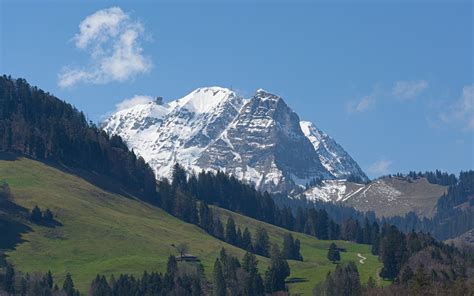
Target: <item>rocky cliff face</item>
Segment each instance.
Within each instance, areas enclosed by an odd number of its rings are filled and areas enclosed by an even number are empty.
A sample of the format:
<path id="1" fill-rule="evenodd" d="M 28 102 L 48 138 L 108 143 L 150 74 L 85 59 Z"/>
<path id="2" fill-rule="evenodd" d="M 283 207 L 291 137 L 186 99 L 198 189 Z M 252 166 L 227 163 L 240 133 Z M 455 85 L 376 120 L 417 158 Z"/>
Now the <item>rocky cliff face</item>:
<path id="1" fill-rule="evenodd" d="M 165 104 L 158 104 L 154 102 L 138 105 L 114 114 L 104 122 L 103 127 L 108 133 L 120 135 L 133 150 L 151 164 L 158 177 L 170 177 L 173 164 L 177 161 L 190 171 L 210 170 L 214 171 L 221 170 L 233 175 L 242 180 L 255 184 L 259 189 L 274 192 L 297 192 L 301 187 L 315 179 L 320 180 L 344 179 L 350 176 L 366 181 L 367 177 L 356 163 L 343 148 L 327 135 L 308 122 L 301 122 L 297 114 L 290 109 L 282 98 L 262 90 L 258 90 L 255 95 L 248 99 L 242 98 L 229 89 L 217 87 L 199 88 L 181 99 Z"/>

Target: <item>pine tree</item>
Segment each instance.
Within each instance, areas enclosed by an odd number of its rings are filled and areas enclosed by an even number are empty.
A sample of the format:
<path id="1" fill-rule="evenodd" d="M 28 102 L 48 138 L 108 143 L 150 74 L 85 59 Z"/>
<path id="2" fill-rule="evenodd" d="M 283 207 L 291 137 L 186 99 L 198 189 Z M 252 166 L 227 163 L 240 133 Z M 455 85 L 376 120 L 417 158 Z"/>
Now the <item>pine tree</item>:
<path id="1" fill-rule="evenodd" d="M 215 237 L 216 237 L 223 240 L 225 239 L 224 233 L 224 229 L 221 220 L 217 217 L 214 222 L 214 230 L 213 232 Z"/>
<path id="2" fill-rule="evenodd" d="M 63 289 L 62 289 L 66 294 L 68 296 L 75 296 L 76 294 L 76 290 L 75 290 L 73 281 L 70 273 L 67 273 L 66 276 L 65 280 L 63 284 Z"/>
<path id="3" fill-rule="evenodd" d="M 175 256 L 170 255 L 168 258 L 167 264 L 167 268 L 166 273 L 174 277 L 174 276 L 177 272 L 178 271 L 178 267 L 177 262 Z"/>
<path id="4" fill-rule="evenodd" d="M 335 243 L 331 243 L 331 244 L 328 251 L 327 257 L 331 262 L 335 263 L 339 261 L 340 261 L 340 254 L 339 250 L 336 245 Z"/>
<path id="5" fill-rule="evenodd" d="M 236 230 L 235 223 L 232 217 L 230 215 L 229 217 L 226 224 L 225 237 L 226 242 L 227 242 L 232 245 L 237 245 L 237 235 Z"/>
<path id="6" fill-rule="evenodd" d="M 242 241 L 241 244 L 243 249 L 249 252 L 253 252 L 252 239 L 251 233 L 247 227 L 245 227 L 242 237 Z"/>
<path id="7" fill-rule="evenodd" d="M 30 215 L 30 220 L 35 223 L 40 223 L 42 220 L 42 213 L 38 206 L 35 206 L 31 212 Z"/>
<path id="8" fill-rule="evenodd" d="M 47 209 L 46 210 L 43 215 L 43 218 L 46 223 L 50 223 L 54 221 L 53 215 L 49 208 Z"/>
<path id="9" fill-rule="evenodd" d="M 45 276 L 44 278 L 46 283 L 50 290 L 51 289 L 53 288 L 54 281 L 53 278 L 51 271 L 48 270 L 48 271 Z"/>
<path id="10" fill-rule="evenodd" d="M 268 257 L 269 255 L 269 239 L 268 235 L 266 231 L 263 227 L 258 227 L 256 233 L 254 248 L 255 253 L 260 255 L 263 256 Z"/>
<path id="11" fill-rule="evenodd" d="M 213 288 L 214 294 L 212 295 L 219 296 L 226 296 L 226 288 L 225 279 L 223 275 L 222 265 L 219 259 L 216 259 L 214 266 L 213 277 Z"/>
<path id="12" fill-rule="evenodd" d="M 179 163 L 175 163 L 172 174 L 172 185 L 173 189 L 180 189 L 183 191 L 187 191 L 187 174 L 185 170 Z"/>
<path id="13" fill-rule="evenodd" d="M 286 291 L 285 280 L 290 274 L 290 268 L 287 262 L 284 258 L 279 249 L 277 245 L 272 246 L 271 258 L 271 262 L 265 275 L 265 290 L 267 293 L 271 293 L 279 291 Z"/>
<path id="14" fill-rule="evenodd" d="M 288 259 L 297 260 L 302 260 L 302 257 L 300 253 L 300 243 L 298 239 L 294 240 L 294 239 L 291 233 L 285 233 L 283 240 L 283 251 L 282 251 L 284 258 Z"/>
<path id="15" fill-rule="evenodd" d="M 244 295 L 252 296 L 263 295 L 264 290 L 262 278 L 258 272 L 258 262 L 255 255 L 247 251 L 242 260 L 242 267 L 245 272 L 246 270 L 247 276 L 245 277 L 244 288 Z"/>

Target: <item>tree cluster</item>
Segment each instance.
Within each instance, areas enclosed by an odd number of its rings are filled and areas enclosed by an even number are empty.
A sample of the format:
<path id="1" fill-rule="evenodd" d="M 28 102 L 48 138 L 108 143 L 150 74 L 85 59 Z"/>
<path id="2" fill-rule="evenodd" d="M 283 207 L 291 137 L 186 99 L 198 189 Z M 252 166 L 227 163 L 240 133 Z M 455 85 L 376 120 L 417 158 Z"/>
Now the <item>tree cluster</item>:
<path id="1" fill-rule="evenodd" d="M 140 278 L 132 275 L 122 274 L 117 278 L 112 276 L 108 281 L 104 275 L 97 275 L 90 287 L 89 295 L 100 296 L 118 296 L 139 295 L 150 296 L 154 295 L 179 296 L 194 296 L 203 295 L 202 283 L 203 279 L 203 272 L 202 267 L 194 264 L 186 263 L 178 263 L 174 256 L 170 256 L 167 263 L 167 270 L 165 274 L 154 272 L 149 273 L 145 271 Z"/>
<path id="2" fill-rule="evenodd" d="M 52 212 L 51 212 L 48 207 L 43 213 L 41 210 L 38 206 L 36 206 L 31 210 L 30 215 L 30 221 L 37 224 L 50 224 L 54 222 L 54 217 Z"/>
<path id="3" fill-rule="evenodd" d="M 178 164 L 174 165 L 171 184 L 166 180 L 161 180 L 158 185 L 158 190 L 162 208 L 185 221 L 199 225 L 208 232 L 217 237 L 225 239 L 226 235 L 223 226 L 221 234 L 221 222 L 213 216 L 207 205 L 212 204 L 289 230 L 306 233 L 315 236 L 320 239 L 340 239 L 340 226 L 332 220 L 324 209 L 305 208 L 299 207 L 295 216 L 289 207 L 280 208 L 275 203 L 273 199 L 267 192 L 261 193 L 251 186 L 243 183 L 232 176 L 228 176 L 222 172 L 213 173 L 203 171 L 197 175 L 187 176 L 185 169 Z M 233 230 L 229 227 L 230 241 L 234 241 Z M 197 199 L 200 203 L 198 211 Z"/>
<path id="4" fill-rule="evenodd" d="M 242 263 L 236 258 L 228 254 L 224 248 L 221 248 L 220 257 L 216 259 L 213 272 L 213 291 L 215 296 L 236 295 L 250 295 L 255 296 L 260 295 L 264 295 L 264 290 L 263 281 L 258 271 L 258 262 L 255 255 L 249 252 L 246 253 L 242 260 Z"/>
<path id="5" fill-rule="evenodd" d="M 71 276 L 68 272 L 61 288 L 54 282 L 53 274 L 49 271 L 44 274 L 40 273 L 26 274 L 23 276 L 16 274 L 13 265 L 7 264 L 2 283 L 3 290 L 10 295 L 33 296 L 80 296 L 79 292 L 75 287 Z"/>
<path id="6" fill-rule="evenodd" d="M 35 87 L 30 86 L 24 79 L 13 79 L 4 75 L 0 79 L 0 150 L 24 154 L 37 159 L 52 161 L 78 169 L 82 169 L 111 177 L 122 185 L 127 190 L 148 201 L 154 201 L 156 191 L 154 173 L 141 157 L 137 157 L 118 136 L 109 136 L 102 130 L 92 123 L 86 121 L 85 115 L 69 104 Z"/>
<path id="7" fill-rule="evenodd" d="M 361 287 L 359 275 L 357 268 L 357 266 L 351 261 L 346 264 L 342 265 L 337 265 L 334 272 L 329 272 L 326 277 L 325 281 L 322 282 L 316 285 L 313 291 L 313 295 L 324 296 L 357 296 L 361 295 Z"/>
<path id="8" fill-rule="evenodd" d="M 300 242 L 298 239 L 294 239 L 291 233 L 285 233 L 283 237 L 283 250 L 282 250 L 284 258 L 294 260 L 303 261 L 303 258 L 300 252 Z"/>

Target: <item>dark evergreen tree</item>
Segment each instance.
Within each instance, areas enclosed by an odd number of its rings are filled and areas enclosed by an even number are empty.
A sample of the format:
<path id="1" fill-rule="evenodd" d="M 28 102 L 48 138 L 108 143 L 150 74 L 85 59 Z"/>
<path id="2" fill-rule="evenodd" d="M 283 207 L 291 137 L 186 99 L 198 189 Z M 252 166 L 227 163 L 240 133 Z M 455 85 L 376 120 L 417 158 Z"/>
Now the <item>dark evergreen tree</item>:
<path id="1" fill-rule="evenodd" d="M 229 217 L 226 224 L 225 237 L 226 242 L 227 242 L 232 245 L 237 245 L 237 240 L 238 240 L 235 223 L 231 215 Z"/>
<path id="2" fill-rule="evenodd" d="M 93 282 L 91 284 L 89 295 L 96 296 L 112 296 L 112 290 L 104 276 L 97 275 Z"/>
<path id="3" fill-rule="evenodd" d="M 380 275 L 384 278 L 390 279 L 394 279 L 398 274 L 402 265 L 405 261 L 407 257 L 407 253 L 405 236 L 394 226 L 385 226 L 384 233 L 380 246 L 380 258 L 383 263 L 383 267 Z"/>
<path id="4" fill-rule="evenodd" d="M 214 222 L 214 230 L 213 232 L 215 237 L 219 238 L 219 239 L 223 240 L 225 239 L 224 230 L 221 220 L 217 217 Z"/>
<path id="5" fill-rule="evenodd" d="M 264 291 L 263 281 L 258 271 L 258 262 L 255 255 L 247 251 L 242 260 L 242 268 L 247 274 L 244 280 L 244 295 L 252 296 L 263 295 Z"/>
<path id="6" fill-rule="evenodd" d="M 214 266 L 213 277 L 213 288 L 214 294 L 212 295 L 219 296 L 226 296 L 227 292 L 226 291 L 226 284 L 225 279 L 223 274 L 222 265 L 219 259 L 216 259 Z"/>
<path id="7" fill-rule="evenodd" d="M 175 276 L 178 270 L 178 267 L 177 262 L 175 256 L 170 255 L 168 258 L 167 264 L 167 268 L 166 272 L 167 274 L 172 276 L 173 277 Z"/>
<path id="8" fill-rule="evenodd" d="M 335 243 L 331 243 L 329 247 L 327 257 L 331 262 L 335 263 L 339 261 L 340 261 L 340 253 L 338 248 Z"/>
<path id="9" fill-rule="evenodd" d="M 249 252 L 253 252 L 252 239 L 251 233 L 247 227 L 245 227 L 242 237 L 242 241 L 241 244 L 243 249 Z"/>
<path id="10" fill-rule="evenodd" d="M 288 264 L 281 253 L 277 245 L 273 245 L 271 253 L 271 262 L 269 267 L 265 274 L 265 290 L 267 293 L 271 293 L 279 291 L 286 291 L 285 280 L 290 274 L 290 269 Z"/>
<path id="11" fill-rule="evenodd" d="M 253 248 L 256 254 L 267 257 L 269 257 L 269 238 L 266 230 L 262 227 L 258 227 L 256 233 L 255 238 L 255 242 Z"/>
<path id="12" fill-rule="evenodd" d="M 38 206 L 35 206 L 32 210 L 30 214 L 30 220 L 34 223 L 41 223 L 42 219 L 42 213 Z"/>
<path id="13" fill-rule="evenodd" d="M 54 282 L 53 277 L 51 271 L 48 270 L 48 271 L 44 277 L 44 281 L 47 283 L 47 287 L 50 289 L 54 288 L 53 287 Z"/>
<path id="14" fill-rule="evenodd" d="M 66 294 L 68 296 L 74 296 L 79 295 L 78 291 L 75 289 L 73 281 L 70 273 L 67 273 L 63 285 L 63 289 L 62 289 Z"/>
<path id="15" fill-rule="evenodd" d="M 214 220 L 213 215 L 211 210 L 205 202 L 200 202 L 199 207 L 199 217 L 200 223 L 199 221 L 199 226 L 207 232 L 211 234 L 213 234 L 214 228 Z"/>
<path id="16" fill-rule="evenodd" d="M 335 272 L 329 272 L 326 277 L 326 280 L 316 285 L 313 291 L 314 295 L 339 296 L 357 296 L 361 295 L 361 289 L 360 280 L 357 268 L 355 264 L 352 261 L 347 264 L 343 265 L 337 265 Z"/>
<path id="17" fill-rule="evenodd" d="M 283 239 L 283 255 L 285 259 L 299 260 L 302 261 L 302 257 L 300 253 L 300 244 L 299 239 L 295 241 L 291 233 L 285 233 Z"/>
<path id="18" fill-rule="evenodd" d="M 43 218 L 44 222 L 49 223 L 53 222 L 54 220 L 54 218 L 52 212 L 51 213 L 50 209 L 46 209 L 43 215 Z"/>

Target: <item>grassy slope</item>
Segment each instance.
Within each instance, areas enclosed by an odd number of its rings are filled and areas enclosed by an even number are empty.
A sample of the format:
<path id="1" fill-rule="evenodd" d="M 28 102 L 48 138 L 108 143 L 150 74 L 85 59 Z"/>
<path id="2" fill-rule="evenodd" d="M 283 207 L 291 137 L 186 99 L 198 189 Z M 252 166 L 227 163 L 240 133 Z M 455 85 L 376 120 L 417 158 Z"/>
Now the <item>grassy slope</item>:
<path id="1" fill-rule="evenodd" d="M 243 251 L 211 237 L 197 227 L 182 222 L 159 209 L 138 201 L 104 191 L 77 177 L 32 160 L 22 158 L 14 161 L 0 161 L 0 180 L 6 180 L 9 184 L 17 204 L 31 209 L 35 204 L 43 208 L 49 207 L 57 216 L 57 220 L 65 225 L 55 228 L 48 228 L 32 225 L 33 231 L 24 235 L 25 242 L 19 245 L 15 250 L 8 253 L 9 259 L 21 272 L 45 271 L 49 268 L 61 283 L 66 272 L 72 273 L 77 287 L 85 293 L 90 282 L 97 273 L 113 274 L 126 273 L 138 274 L 145 270 L 153 270 L 164 271 L 167 257 L 176 253 L 171 243 L 187 242 L 190 246 L 190 251 L 200 257 L 210 279 L 213 263 L 223 245 L 234 256 L 243 257 Z M 311 237 L 299 234 L 294 234 L 302 241 L 302 253 L 306 262 L 291 262 L 292 276 L 305 278 L 310 281 L 291 285 L 291 292 L 303 292 L 308 296 L 315 282 L 323 278 L 327 271 L 335 267 L 325 259 L 328 242 L 323 242 Z M 344 261 L 357 259 L 357 251 L 369 258 L 363 266 L 359 265 L 363 280 L 375 274 L 380 265 L 375 257 L 369 255 L 368 246 L 340 242 L 350 251 L 342 256 Z M 253 231 L 260 222 L 235 214 L 237 225 L 246 225 Z M 280 242 L 283 230 L 270 225 L 266 225 L 273 242 Z M 268 263 L 267 259 L 259 257 L 262 272 Z M 231 212 L 220 210 L 223 218 Z"/>

